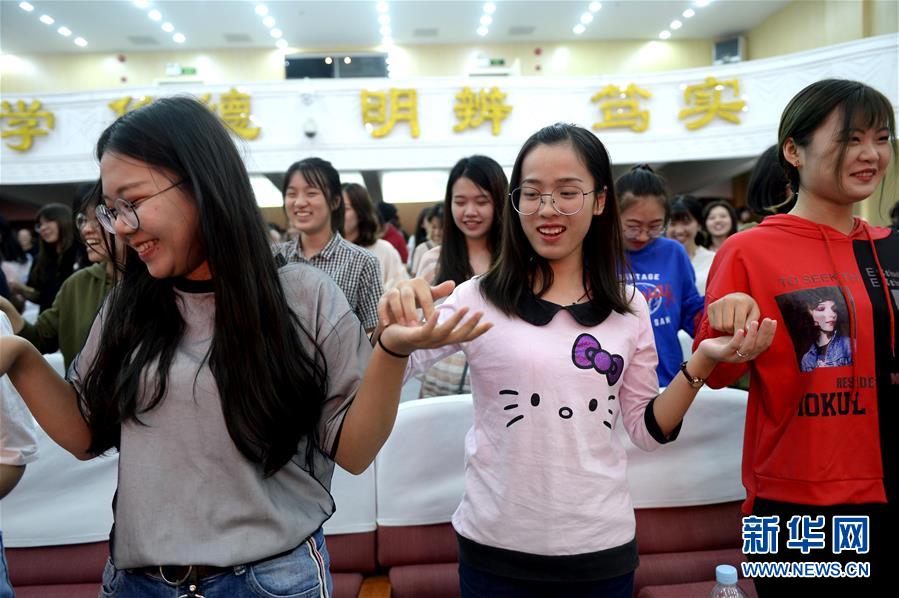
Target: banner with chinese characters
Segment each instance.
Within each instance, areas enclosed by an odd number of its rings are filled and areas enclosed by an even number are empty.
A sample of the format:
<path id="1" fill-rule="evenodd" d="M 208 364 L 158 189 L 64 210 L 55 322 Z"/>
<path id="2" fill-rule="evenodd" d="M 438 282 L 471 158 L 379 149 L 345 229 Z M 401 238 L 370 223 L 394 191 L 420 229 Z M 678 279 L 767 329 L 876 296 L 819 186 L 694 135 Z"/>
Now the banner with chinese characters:
<path id="1" fill-rule="evenodd" d="M 5 185 L 90 180 L 98 171 L 92 148 L 103 129 L 117 117 L 163 96 L 191 94 L 224 120 L 238 142 L 250 172 L 281 172 L 295 160 L 314 155 L 331 160 L 340 170 L 448 168 L 461 156 L 479 153 L 490 155 L 506 166 L 511 165 L 523 141 L 538 128 L 559 121 L 577 123 L 594 131 L 606 144 L 616 164 L 753 157 L 775 142 L 780 113 L 789 99 L 804 86 L 819 79 L 837 77 L 861 80 L 884 92 L 895 104 L 899 104 L 899 35 L 887 35 L 776 58 L 706 68 L 644 74 L 562 78 L 536 77 L 305 80 L 207 86 L 197 85 L 138 88 L 68 94 L 3 95 L 0 114 L 0 179 Z"/>

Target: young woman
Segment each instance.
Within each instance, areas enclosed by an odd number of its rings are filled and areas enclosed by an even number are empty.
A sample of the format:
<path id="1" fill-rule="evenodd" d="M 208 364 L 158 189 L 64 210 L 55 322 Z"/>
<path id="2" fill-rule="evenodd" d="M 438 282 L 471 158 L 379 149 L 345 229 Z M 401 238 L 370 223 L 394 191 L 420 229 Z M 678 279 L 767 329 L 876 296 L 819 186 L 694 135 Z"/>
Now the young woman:
<path id="1" fill-rule="evenodd" d="M 759 596 L 816 595 L 869 595 L 891 576 L 899 497 L 899 442 L 892 426 L 899 418 L 897 374 L 899 370 L 899 314 L 896 309 L 899 295 L 899 233 L 869 225 L 853 215 L 854 206 L 875 192 L 896 152 L 894 109 L 887 97 L 860 82 L 824 79 L 805 88 L 790 101 L 782 115 L 778 136 L 782 165 L 799 197 L 791 213 L 769 216 L 756 227 L 728 240 L 716 256 L 707 293 L 708 314 L 697 335 L 697 342 L 742 326 L 745 318 L 761 315 L 783 320 L 770 350 L 750 363 L 718 368 L 709 383 L 723 387 L 749 370 L 751 376 L 743 458 L 743 481 L 747 491 L 746 514 L 779 517 L 780 540 L 776 554 L 750 555 L 750 559 L 782 561 L 813 560 L 870 562 L 871 579 L 756 578 Z M 785 544 L 790 519 L 820 516 L 827 550 L 806 553 Z M 843 551 L 832 534 L 835 516 L 867 516 L 870 552 Z M 848 336 L 833 363 L 818 359 L 817 341 Z M 812 342 L 807 335 L 809 317 L 817 317 L 820 334 L 815 335 L 814 368 L 805 360 Z M 813 306 L 814 316 L 806 308 L 816 296 L 820 301 Z"/>
<path id="2" fill-rule="evenodd" d="M 680 329 L 693 336 L 696 319 L 702 312 L 703 298 L 698 292 L 694 270 L 686 251 L 681 244 L 663 236 L 669 217 L 669 205 L 667 201 L 664 180 L 647 165 L 638 165 L 617 180 L 615 186 L 620 202 L 621 227 L 626 254 L 635 286 L 644 296 L 647 302 L 658 356 L 657 370 L 659 385 L 665 386 L 678 374 L 683 352 L 677 334 Z"/>
<path id="3" fill-rule="evenodd" d="M 714 254 L 704 246 L 706 233 L 702 230 L 702 208 L 700 203 L 693 195 L 677 195 L 670 202 L 670 215 L 667 230 L 667 236 L 681 243 L 690 259 L 696 278 L 696 284 L 699 294 L 704 295 L 706 282 Z"/>
<path id="4" fill-rule="evenodd" d="M 713 252 L 717 252 L 726 239 L 738 231 L 738 223 L 736 213 L 732 205 L 728 201 L 720 200 L 707 204 L 703 213 L 703 225 L 709 237 L 709 249 Z"/>
<path id="5" fill-rule="evenodd" d="M 117 251 L 114 239 L 104 232 L 95 215 L 95 210 L 99 196 L 99 189 L 95 189 L 78 209 L 75 217 L 76 229 L 86 248 L 88 258 L 93 265 L 78 270 L 62 284 L 50 308 L 40 313 L 35 323 L 26 322 L 12 304 L 0 297 L 0 308 L 8 317 L 14 333 L 28 340 L 42 353 L 62 352 L 65 366 L 69 366 L 84 343 L 95 317 L 111 287 L 115 273 L 114 261 L 109 254 L 110 249 Z"/>
<path id="6" fill-rule="evenodd" d="M 342 191 L 344 206 L 344 235 L 346 240 L 359 246 L 373 253 L 379 261 L 384 291 L 395 287 L 398 282 L 409 278 L 399 254 L 391 244 L 378 237 L 380 222 L 367 190 L 361 185 L 354 183 L 347 183 L 342 185 Z"/>
<path id="7" fill-rule="evenodd" d="M 344 223 L 344 203 L 339 175 L 331 163 L 319 158 L 308 158 L 290 165 L 285 175 L 282 193 L 289 223 L 299 231 L 299 240 L 272 245 L 277 257 L 283 263 L 301 262 L 311 264 L 328 274 L 343 292 L 366 331 L 370 332 L 377 325 L 377 303 L 383 291 L 380 268 L 377 257 L 341 237 Z"/>
<path id="8" fill-rule="evenodd" d="M 421 260 L 417 276 L 438 284 L 451 279 L 457 286 L 475 275 L 484 274 L 495 261 L 499 251 L 500 217 L 508 188 L 508 182 L 500 165 L 490 157 L 476 155 L 459 160 L 449 174 L 443 212 L 451 214 L 452 218 L 445 218 L 442 244 L 426 252 Z M 421 376 L 420 398 L 470 393 L 469 365 L 463 353 L 459 352 L 436 364 Z"/>
<path id="9" fill-rule="evenodd" d="M 410 268 L 410 273 L 416 273 L 420 266 L 421 260 L 426 252 L 440 245 L 443 239 L 444 216 L 443 203 L 438 203 L 427 209 L 424 217 L 422 230 L 424 231 L 420 241 L 418 241 L 412 253 Z"/>
<path id="10" fill-rule="evenodd" d="M 649 313 L 643 296 L 621 280 L 626 264 L 608 154 L 591 131 L 560 123 L 539 131 L 524 143 L 513 168 L 511 201 L 504 216 L 501 254 L 488 273 L 459 285 L 437 312 L 443 318 L 471 311 L 482 312 L 493 328 L 476 340 L 424 352 L 397 333 L 383 342 L 396 357 L 412 353 L 406 374 L 411 375 L 452 351 L 463 350 L 471 362 L 475 418 L 466 444 L 465 493 L 453 519 L 460 547 L 460 578 L 462 597 L 598 596 L 631 598 L 637 558 L 633 509 L 628 494 L 625 454 L 613 431 L 623 425 L 635 443 L 649 451 L 677 437 L 680 422 L 702 382 L 720 360 L 744 361 L 764 349 L 774 333 L 774 322 L 752 323 L 734 336 L 702 344 L 661 396 L 653 374 L 656 360 Z M 416 330 L 414 295 L 432 318 L 431 298 L 449 292 L 448 282 L 431 289 L 420 279 L 384 295 L 380 309 L 386 332 Z"/>
<path id="11" fill-rule="evenodd" d="M 74 244 L 74 229 L 71 209 L 61 204 L 48 204 L 38 212 L 36 229 L 40 236 L 40 249 L 34 262 L 26 284 L 22 284 L 17 281 L 9 281 L 11 290 L 22 295 L 26 299 L 38 304 L 42 312 L 50 307 L 63 281 L 73 273 L 76 254 L 76 248 Z"/>
<path id="12" fill-rule="evenodd" d="M 335 510 L 328 490 L 335 461 L 352 473 L 366 469 L 392 427 L 400 385 L 375 386 L 361 376 L 364 363 L 400 378 L 403 364 L 371 347 L 342 292 L 323 272 L 306 264 L 293 264 L 278 270 L 244 164 L 223 123 L 200 102 L 182 97 L 161 99 L 117 119 L 102 135 L 97 146 L 103 193 L 98 219 L 129 247 L 123 280 L 114 286 L 73 368 L 71 383 L 58 378 L 30 343 L 16 336 L 0 337 L 0 375 L 7 372 L 41 426 L 55 441 L 83 460 L 117 447 L 120 457 L 110 561 L 104 570 L 102 596 L 233 598 L 330 595 L 329 561 L 320 526 Z M 412 332 L 417 343 L 428 337 L 466 340 L 474 329 L 456 319 L 441 326 L 433 324 Z M 388 330 L 383 342 L 400 344 Z"/>

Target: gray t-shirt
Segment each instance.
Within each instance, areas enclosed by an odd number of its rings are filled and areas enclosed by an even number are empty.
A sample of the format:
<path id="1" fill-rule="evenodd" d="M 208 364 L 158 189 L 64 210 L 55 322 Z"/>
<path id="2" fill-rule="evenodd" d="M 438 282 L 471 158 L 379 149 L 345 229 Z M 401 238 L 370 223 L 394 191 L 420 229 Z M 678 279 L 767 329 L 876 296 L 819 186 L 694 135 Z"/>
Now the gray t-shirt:
<path id="1" fill-rule="evenodd" d="M 129 422 L 122 425 L 117 494 L 114 508 L 113 561 L 118 569 L 166 564 L 228 566 L 248 563 L 289 550 L 316 531 L 333 513 L 335 506 L 329 491 L 334 464 L 330 458 L 342 421 L 357 391 L 371 351 L 367 337 L 339 288 L 323 272 L 306 264 L 293 264 L 280 269 L 281 282 L 289 304 L 320 348 L 327 363 L 328 391 L 319 428 L 321 452 L 316 451 L 315 477 L 304 470 L 305 440 L 298 448 L 297 457 L 268 478 L 263 478 L 261 466 L 243 457 L 228 434 L 214 378 L 205 358 L 213 337 L 215 301 L 213 293 L 176 290 L 178 306 L 186 325 L 169 373 L 167 391 L 160 405 L 139 417 L 145 425 Z M 69 375 L 78 389 L 96 353 L 105 306 Z M 301 335 L 311 355 L 312 345 Z"/>

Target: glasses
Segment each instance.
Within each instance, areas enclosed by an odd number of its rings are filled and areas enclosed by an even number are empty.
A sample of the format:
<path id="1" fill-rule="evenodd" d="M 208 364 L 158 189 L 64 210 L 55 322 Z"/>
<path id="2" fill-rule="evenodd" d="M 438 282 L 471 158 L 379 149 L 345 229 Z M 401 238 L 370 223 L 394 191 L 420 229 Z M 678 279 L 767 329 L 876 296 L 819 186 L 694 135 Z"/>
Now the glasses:
<path id="1" fill-rule="evenodd" d="M 661 237 L 665 232 L 666 228 L 664 224 L 658 224 L 658 225 L 646 227 L 642 226 L 627 226 L 623 227 L 623 235 L 626 239 L 631 240 L 637 239 L 644 233 L 650 238 L 652 239 Z"/>
<path id="2" fill-rule="evenodd" d="M 79 212 L 75 217 L 75 221 L 76 229 L 79 230 L 85 227 L 90 226 L 92 227 L 98 224 L 96 217 L 90 217 L 83 213 Z"/>
<path id="3" fill-rule="evenodd" d="M 100 203 L 96 208 L 96 217 L 100 224 L 110 233 L 115 234 L 115 223 L 120 215 L 127 226 L 134 230 L 140 229 L 140 222 L 136 211 L 138 204 L 164 193 L 183 184 L 185 181 L 181 180 L 151 195 L 130 202 L 120 197 L 114 200 L 114 208 L 107 207 L 104 203 Z"/>
<path id="4" fill-rule="evenodd" d="M 549 193 L 542 193 L 533 187 L 523 187 L 515 189 L 509 194 L 513 207 L 519 214 L 527 216 L 536 213 L 542 206 L 548 196 L 551 200 L 551 206 L 558 214 L 568 216 L 573 215 L 581 211 L 584 205 L 586 194 L 595 193 L 593 190 L 585 192 L 578 187 L 568 186 L 562 186 Z"/>

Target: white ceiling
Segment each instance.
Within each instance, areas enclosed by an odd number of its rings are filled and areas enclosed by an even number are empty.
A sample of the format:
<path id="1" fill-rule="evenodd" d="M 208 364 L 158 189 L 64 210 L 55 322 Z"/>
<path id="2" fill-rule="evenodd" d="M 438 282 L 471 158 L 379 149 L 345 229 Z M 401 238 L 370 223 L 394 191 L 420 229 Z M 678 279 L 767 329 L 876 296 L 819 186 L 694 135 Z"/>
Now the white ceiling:
<path id="1" fill-rule="evenodd" d="M 488 34 L 482 38 L 476 32 L 483 10 L 484 2 L 456 0 L 395 0 L 387 3 L 395 45 L 565 42 L 622 39 L 656 39 L 675 17 L 683 21 L 683 27 L 672 32 L 672 40 L 691 38 L 719 38 L 749 30 L 790 3 L 786 0 L 715 0 L 701 9 L 702 0 L 622 0 L 605 2 L 581 36 L 571 31 L 591 3 L 585 0 L 522 1 L 518 0 L 494 0 L 496 8 Z M 19 0 L 0 0 L 0 48 L 5 53 L 17 54 L 275 48 L 275 40 L 254 10 L 259 0 L 172 0 L 147 2 L 147 8 L 139 8 L 130 0 L 30 0 L 35 10 L 29 13 L 19 8 Z M 269 0 L 265 2 L 290 47 L 305 50 L 369 48 L 380 44 L 377 2 L 354 0 L 306 1 Z M 178 44 L 160 26 L 169 21 L 187 40 Z M 162 12 L 162 20 L 154 23 L 147 14 L 152 8 Z M 692 6 L 697 13 L 690 19 L 681 18 L 681 12 Z M 73 32 L 68 38 L 59 35 L 56 30 L 63 24 Z M 72 42 L 77 35 L 89 43 L 82 49 Z M 45 13 L 56 21 L 48 26 L 38 20 Z"/>

